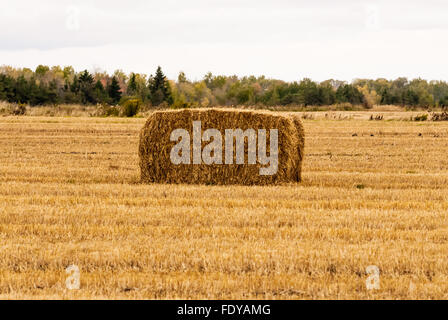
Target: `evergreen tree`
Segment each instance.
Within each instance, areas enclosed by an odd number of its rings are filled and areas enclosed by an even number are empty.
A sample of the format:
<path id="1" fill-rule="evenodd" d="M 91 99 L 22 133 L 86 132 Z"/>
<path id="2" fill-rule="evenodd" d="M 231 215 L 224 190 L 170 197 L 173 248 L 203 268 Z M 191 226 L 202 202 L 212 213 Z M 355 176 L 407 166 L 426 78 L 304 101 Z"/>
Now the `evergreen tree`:
<path id="1" fill-rule="evenodd" d="M 169 104 L 173 104 L 173 100 L 170 87 L 168 82 L 165 76 L 162 71 L 160 66 L 157 67 L 156 73 L 154 77 L 151 76 L 149 82 L 150 98 L 153 105 L 158 105 L 164 101 Z"/>
<path id="2" fill-rule="evenodd" d="M 94 80 L 92 75 L 86 70 L 85 70 L 80 74 L 79 81 L 79 82 L 85 84 L 89 84 L 89 85 L 93 84 Z"/>
<path id="3" fill-rule="evenodd" d="M 58 94 L 58 89 L 56 81 L 53 79 L 50 83 L 46 91 L 47 91 L 46 98 L 47 101 L 52 104 L 58 104 L 60 101 Z"/>
<path id="4" fill-rule="evenodd" d="M 92 75 L 86 70 L 84 70 L 79 77 L 79 86 L 81 94 L 81 99 L 83 104 L 94 103 L 96 102 L 94 98 L 94 92 L 93 94 L 94 86 L 94 80 Z"/>
<path id="5" fill-rule="evenodd" d="M 115 76 L 113 76 L 107 88 L 107 92 L 110 98 L 112 103 L 116 104 L 120 101 L 122 92 L 119 84 Z"/>
<path id="6" fill-rule="evenodd" d="M 101 81 L 98 79 L 95 84 L 94 89 L 94 97 L 96 101 L 102 103 L 107 102 L 108 98 L 106 91 Z"/>
<path id="7" fill-rule="evenodd" d="M 14 80 L 12 77 L 2 74 L 0 74 L 0 100 L 5 100 L 10 102 L 14 102 L 15 101 L 14 88 Z"/>
<path id="8" fill-rule="evenodd" d="M 14 95 L 15 93 L 15 102 L 22 103 L 29 103 L 30 101 L 30 94 L 29 96 L 30 91 L 30 87 L 28 82 L 22 74 L 21 76 L 19 76 L 15 82 Z"/>
<path id="9" fill-rule="evenodd" d="M 137 86 L 136 77 L 135 73 L 132 73 L 129 80 L 127 90 L 127 94 L 130 95 L 135 95 L 137 92 Z"/>
<path id="10" fill-rule="evenodd" d="M 73 80 L 72 85 L 71 83 L 70 89 L 73 93 L 77 93 L 79 91 L 80 87 L 78 77 L 75 73 Z"/>

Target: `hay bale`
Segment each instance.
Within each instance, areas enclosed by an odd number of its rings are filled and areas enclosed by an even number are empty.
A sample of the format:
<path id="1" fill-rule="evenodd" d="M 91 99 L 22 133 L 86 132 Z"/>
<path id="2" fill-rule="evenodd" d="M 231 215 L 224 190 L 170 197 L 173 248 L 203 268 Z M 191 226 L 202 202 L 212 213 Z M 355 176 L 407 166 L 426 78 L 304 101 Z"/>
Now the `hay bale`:
<path id="1" fill-rule="evenodd" d="M 210 184 L 222 185 L 227 184 L 262 185 L 301 181 L 301 170 L 304 146 L 304 131 L 300 120 L 297 116 L 265 111 L 257 111 L 234 109 L 208 108 L 210 109 L 188 109 L 161 111 L 156 111 L 150 115 L 140 134 L 139 155 L 140 156 L 141 182 L 169 183 Z M 227 139 L 227 129 L 240 129 L 247 133 L 256 133 L 256 161 L 249 154 L 249 149 L 254 151 L 253 146 L 249 141 L 249 136 L 255 139 L 253 135 L 249 135 L 244 140 L 244 163 L 237 163 L 237 156 L 243 149 L 237 150 L 238 139 Z M 222 155 L 214 152 L 205 153 L 208 144 L 215 141 L 219 146 L 219 137 L 209 138 L 204 136 L 204 132 L 208 129 L 217 129 L 221 134 Z M 184 129 L 189 133 L 189 137 L 173 139 L 172 132 L 177 129 Z M 271 149 L 275 152 L 275 143 L 271 147 L 271 142 L 275 141 L 275 132 L 270 129 L 277 129 L 278 135 L 278 157 Z M 185 156 L 178 164 L 173 163 L 170 157 L 173 153 L 177 156 Z M 259 159 L 264 154 L 271 158 L 269 163 L 261 164 Z M 185 142 L 189 138 L 189 145 L 184 145 L 183 151 L 177 150 L 181 140 Z M 231 144 L 233 148 L 233 159 L 226 155 L 226 146 L 231 150 Z M 266 130 L 265 144 L 259 143 L 262 138 L 263 129 Z M 215 162 L 210 164 L 203 163 L 211 160 L 207 156 L 213 155 Z M 273 165 L 275 157 L 279 160 L 276 172 Z M 198 131 L 197 122 L 193 126 L 193 121 L 200 121 L 201 127 Z M 266 146 L 266 152 L 260 151 L 259 146 Z M 266 174 L 268 166 L 274 174 Z M 198 159 L 198 154 L 204 158 Z M 220 157 L 222 164 L 218 163 Z M 193 133 L 195 127 L 197 132 Z"/>

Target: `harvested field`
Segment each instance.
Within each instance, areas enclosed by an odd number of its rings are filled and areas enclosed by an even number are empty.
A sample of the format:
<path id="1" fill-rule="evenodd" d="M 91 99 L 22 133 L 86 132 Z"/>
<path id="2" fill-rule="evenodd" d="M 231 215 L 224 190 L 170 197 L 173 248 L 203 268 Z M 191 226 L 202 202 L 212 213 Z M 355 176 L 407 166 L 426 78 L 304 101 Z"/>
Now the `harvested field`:
<path id="1" fill-rule="evenodd" d="M 294 186 L 212 186 L 153 184 L 141 184 L 138 154 L 139 133 L 146 119 L 18 117 L 2 117 L 0 125 L 0 298 L 145 298 L 154 299 L 177 298 L 200 299 L 211 298 L 260 299 L 365 299 L 448 298 L 448 157 L 448 122 L 377 121 L 321 118 L 303 121 L 307 138 L 301 183 Z M 80 270 L 81 286 L 79 290 L 67 290 L 65 268 L 76 264 Z M 374 264 L 380 269 L 380 289 L 371 291 L 366 288 L 366 268 Z M 409 115 L 403 112 L 398 118 L 409 119 Z"/>

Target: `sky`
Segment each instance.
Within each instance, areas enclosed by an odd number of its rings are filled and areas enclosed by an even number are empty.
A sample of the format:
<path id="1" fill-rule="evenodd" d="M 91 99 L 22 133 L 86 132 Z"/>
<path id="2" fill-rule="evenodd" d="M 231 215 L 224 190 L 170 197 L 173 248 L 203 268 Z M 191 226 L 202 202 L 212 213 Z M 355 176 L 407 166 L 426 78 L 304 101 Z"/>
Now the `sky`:
<path id="1" fill-rule="evenodd" d="M 392 0 L 386 1 L 336 0 L 195 0 L 183 1 L 165 0 L 161 1 L 143 0 L 60 0 L 48 1 L 0 0 L 0 65 L 34 68 L 38 65 L 71 65 L 77 70 L 104 70 L 110 72 L 120 69 L 126 72 L 152 74 L 159 64 L 170 79 L 176 79 L 179 72 L 184 71 L 190 80 L 199 80 L 207 73 L 244 76 L 251 75 L 293 81 L 305 78 L 322 81 L 330 78 L 349 81 L 358 78 L 382 78 L 393 79 L 403 76 L 410 78 L 419 77 L 430 80 L 448 80 L 448 0 Z"/>

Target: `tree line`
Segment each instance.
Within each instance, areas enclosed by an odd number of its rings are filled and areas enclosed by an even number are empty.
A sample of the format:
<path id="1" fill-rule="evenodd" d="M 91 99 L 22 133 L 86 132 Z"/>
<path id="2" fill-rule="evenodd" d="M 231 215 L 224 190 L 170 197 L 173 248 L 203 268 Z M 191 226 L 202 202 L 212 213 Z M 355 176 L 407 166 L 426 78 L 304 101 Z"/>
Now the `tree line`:
<path id="1" fill-rule="evenodd" d="M 316 82 L 306 78 L 299 81 L 290 82 L 253 76 L 243 77 L 206 74 L 202 79 L 194 81 L 189 80 L 184 72 L 180 72 L 176 80 L 168 80 L 159 66 L 154 75 L 134 73 L 128 75 L 119 70 L 110 75 L 106 72 L 98 71 L 92 73 L 86 70 L 77 73 L 71 66 L 64 67 L 39 65 L 35 70 L 25 68 L 19 69 L 8 66 L 0 66 L 0 100 L 16 103 L 33 105 L 64 104 L 81 104 L 85 105 L 100 104 L 117 105 L 129 99 L 138 99 L 143 104 L 154 106 L 162 105 L 176 108 L 241 105 L 282 106 L 288 105 L 317 106 L 340 104 L 362 105 L 367 108 L 380 104 L 427 108 L 448 106 L 448 83 L 444 81 L 428 81 L 421 79 L 398 78 L 394 80 L 380 79 L 356 79 L 350 83 L 332 79 L 320 82 Z"/>

